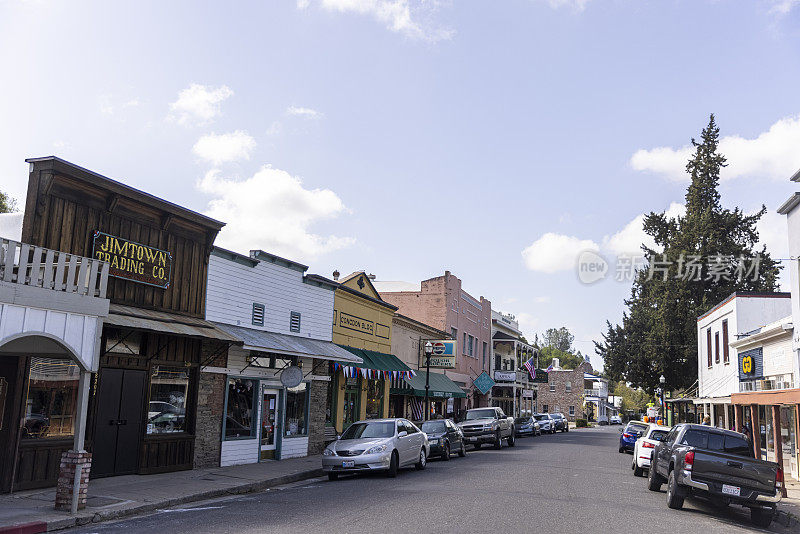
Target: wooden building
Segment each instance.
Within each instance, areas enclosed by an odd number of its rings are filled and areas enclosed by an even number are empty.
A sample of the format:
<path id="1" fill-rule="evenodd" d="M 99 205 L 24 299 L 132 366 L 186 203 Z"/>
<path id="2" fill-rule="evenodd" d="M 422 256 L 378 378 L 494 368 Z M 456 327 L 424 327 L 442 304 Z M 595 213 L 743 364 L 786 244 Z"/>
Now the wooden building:
<path id="1" fill-rule="evenodd" d="M 225 359 L 229 345 L 238 340 L 204 320 L 208 262 L 213 243 L 222 223 L 55 157 L 29 159 L 30 173 L 23 223 L 23 242 L 101 260 L 110 264 L 106 295 L 110 301 L 108 316 L 104 319 L 99 353 L 99 371 L 92 380 L 86 434 L 86 449 L 92 452 L 91 477 L 137 473 L 152 473 L 193 468 L 199 370 L 204 364 Z M 31 447 L 36 458 L 57 457 L 71 445 L 55 440 L 40 440 Z M 53 485 L 56 479 L 49 475 L 27 481 L 27 487 Z"/>

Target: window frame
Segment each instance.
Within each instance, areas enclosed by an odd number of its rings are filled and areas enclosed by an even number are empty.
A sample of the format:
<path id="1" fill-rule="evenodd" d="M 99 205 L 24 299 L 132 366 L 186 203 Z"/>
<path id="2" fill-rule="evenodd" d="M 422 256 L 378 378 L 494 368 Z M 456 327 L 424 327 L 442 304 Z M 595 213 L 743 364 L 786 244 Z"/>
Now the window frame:
<path id="1" fill-rule="evenodd" d="M 565 392 L 571 392 L 572 390 L 572 388 L 571 381 L 566 381 L 565 384 Z"/>
<path id="2" fill-rule="evenodd" d="M 257 384 L 253 389 L 253 406 L 257 412 L 260 401 L 259 394 L 261 390 L 260 385 L 260 380 L 255 378 L 242 377 L 232 376 L 228 375 L 225 385 L 225 398 L 223 414 L 222 437 L 222 441 L 258 440 L 258 425 L 259 421 L 258 412 L 252 416 L 251 426 L 254 433 L 246 437 L 228 437 L 226 433 L 227 427 L 227 420 L 228 416 L 227 411 L 229 403 L 229 386 L 232 380 L 249 380 Z"/>
<path id="3" fill-rule="evenodd" d="M 726 364 L 730 364 L 729 343 L 728 320 L 725 318 L 722 322 L 722 329 L 723 357 L 723 362 Z"/>
<path id="4" fill-rule="evenodd" d="M 713 366 L 712 338 L 711 328 L 710 327 L 706 329 L 707 345 L 707 363 L 709 369 Z"/>
<path id="5" fill-rule="evenodd" d="M 575 406 L 574 405 L 570 405 L 569 408 L 569 416 L 574 417 L 576 412 L 575 410 Z"/>
<path id="6" fill-rule="evenodd" d="M 282 433 L 281 439 L 283 440 L 287 439 L 306 438 L 310 436 L 310 408 L 311 386 L 311 382 L 302 381 L 301 384 L 305 384 L 305 405 L 304 409 L 305 427 L 305 432 L 294 435 L 287 435 L 286 433 L 288 426 L 287 420 L 288 410 L 288 402 L 290 393 L 289 388 L 284 388 L 283 395 L 284 399 L 283 406 L 283 424 L 281 429 Z"/>
<path id="7" fill-rule="evenodd" d="M 720 340 L 719 331 L 718 331 L 714 333 L 714 338 L 715 358 L 715 363 L 720 363 Z"/>

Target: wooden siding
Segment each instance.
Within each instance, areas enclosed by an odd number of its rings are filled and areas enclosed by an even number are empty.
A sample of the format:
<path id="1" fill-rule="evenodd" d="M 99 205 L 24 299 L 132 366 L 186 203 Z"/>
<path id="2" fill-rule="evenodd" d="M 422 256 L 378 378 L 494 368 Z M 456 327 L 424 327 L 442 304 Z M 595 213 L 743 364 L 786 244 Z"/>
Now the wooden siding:
<path id="1" fill-rule="evenodd" d="M 258 439 L 247 439 L 241 440 L 222 441 L 222 447 L 220 466 L 225 466 L 254 463 L 257 463 L 259 459 L 259 453 L 260 447 Z"/>
<path id="2" fill-rule="evenodd" d="M 194 436 L 181 435 L 177 436 L 144 436 L 140 450 L 139 473 L 143 474 L 192 469 L 194 453 Z"/>
<path id="3" fill-rule="evenodd" d="M 308 456 L 308 437 L 301 437 L 297 438 L 282 438 L 280 456 L 282 460 L 284 459 Z"/>
<path id="4" fill-rule="evenodd" d="M 331 341 L 334 294 L 333 289 L 320 287 L 303 281 L 303 273 L 298 270 L 263 261 L 253 267 L 213 255 L 209 259 L 206 319 L 219 322 L 278 333 L 294 335 L 327 341 Z M 252 313 L 253 303 L 265 304 L 264 326 L 252 325 Z M 290 315 L 292 311 L 301 313 L 301 329 L 299 333 L 290 331 Z"/>
<path id="5" fill-rule="evenodd" d="M 31 244 L 75 254 L 91 257 L 94 231 L 98 230 L 115 236 L 170 252 L 173 258 L 171 284 L 166 290 L 111 276 L 108 280 L 107 296 L 112 302 L 141 307 L 175 312 L 202 317 L 205 306 L 205 283 L 207 276 L 207 261 L 216 232 L 179 219 L 173 220 L 168 214 L 128 201 L 109 201 L 107 192 L 89 188 L 70 178 L 58 175 L 42 178 L 41 188 L 34 184 L 29 185 L 29 203 L 32 189 L 36 200 L 32 206 L 27 206 L 23 235 Z M 31 174 L 31 182 L 37 179 Z"/>
<path id="6" fill-rule="evenodd" d="M 24 440 L 20 441 L 17 469 L 15 480 L 15 490 L 23 490 L 54 486 L 58 479 L 61 457 L 63 453 L 72 448 L 74 439 L 70 438 L 65 440 L 50 440 L 46 439 Z"/>

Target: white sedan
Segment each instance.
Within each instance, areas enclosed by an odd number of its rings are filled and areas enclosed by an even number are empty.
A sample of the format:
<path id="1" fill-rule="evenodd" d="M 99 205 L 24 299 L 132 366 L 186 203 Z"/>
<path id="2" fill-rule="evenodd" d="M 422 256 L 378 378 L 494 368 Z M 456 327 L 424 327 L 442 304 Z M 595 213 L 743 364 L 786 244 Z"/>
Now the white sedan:
<path id="1" fill-rule="evenodd" d="M 651 423 L 639 439 L 635 442 L 631 469 L 633 470 L 635 476 L 643 476 L 644 472 L 650 468 L 652 452 L 657 444 L 664 439 L 671 429 L 670 427 L 663 426 Z"/>

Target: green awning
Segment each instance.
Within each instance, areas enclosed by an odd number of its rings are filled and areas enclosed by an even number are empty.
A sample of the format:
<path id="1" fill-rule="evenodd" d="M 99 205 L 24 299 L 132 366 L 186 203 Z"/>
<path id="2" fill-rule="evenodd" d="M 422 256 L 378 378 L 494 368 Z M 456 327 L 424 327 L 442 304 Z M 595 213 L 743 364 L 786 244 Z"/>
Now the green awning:
<path id="1" fill-rule="evenodd" d="M 397 357 L 391 354 L 382 353 L 365 349 L 360 349 L 339 345 L 343 348 L 362 359 L 364 363 L 356 363 L 340 361 L 335 362 L 343 366 L 370 369 L 381 371 L 410 371 L 411 369 Z"/>
<path id="2" fill-rule="evenodd" d="M 448 398 L 464 398 L 466 395 L 463 390 L 448 377 L 442 373 L 430 372 L 429 393 L 431 397 Z M 425 397 L 426 372 L 420 369 L 414 377 L 405 379 L 404 383 L 408 386 L 404 388 L 392 388 L 391 393 Z"/>

